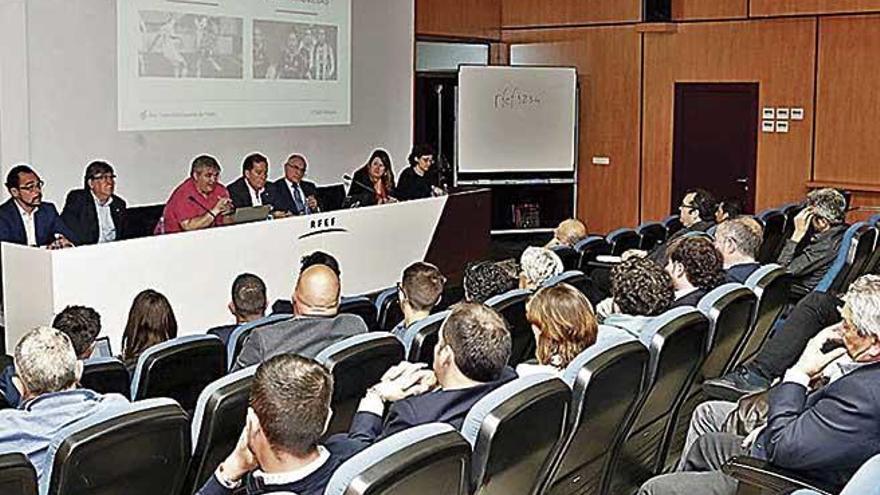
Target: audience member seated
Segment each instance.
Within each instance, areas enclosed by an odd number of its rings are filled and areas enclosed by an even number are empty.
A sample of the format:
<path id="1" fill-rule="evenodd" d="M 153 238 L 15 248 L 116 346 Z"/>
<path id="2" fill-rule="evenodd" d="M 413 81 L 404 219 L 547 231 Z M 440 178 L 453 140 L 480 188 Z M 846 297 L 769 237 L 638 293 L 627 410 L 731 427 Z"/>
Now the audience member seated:
<path id="1" fill-rule="evenodd" d="M 807 196 L 805 207 L 794 219 L 794 230 L 790 239 L 786 240 L 777 262 L 783 266 L 792 277 L 791 292 L 793 299 L 799 299 L 815 288 L 825 275 L 836 257 L 843 237 L 848 227 L 845 223 L 846 211 L 846 202 L 844 196 L 835 189 L 827 188 L 810 192 Z"/>
<path id="2" fill-rule="evenodd" d="M 563 246 L 574 247 L 580 241 L 586 238 L 588 234 L 586 225 L 578 219 L 571 218 L 563 221 L 554 229 L 554 237 L 544 246 L 548 248 L 556 246 Z"/>
<path id="3" fill-rule="evenodd" d="M 665 243 L 659 245 L 649 253 L 649 257 L 661 266 L 665 266 L 667 259 L 667 248 L 680 237 L 692 235 L 696 233 L 707 233 L 715 224 L 715 215 L 717 208 L 717 203 L 713 195 L 704 189 L 694 189 L 688 191 L 682 199 L 682 203 L 679 207 L 679 219 L 684 227 L 669 236 Z"/>
<path id="4" fill-rule="evenodd" d="M 639 338 L 643 326 L 653 317 L 660 315 L 669 309 L 674 300 L 674 291 L 671 276 L 650 259 L 638 257 L 631 257 L 614 267 L 611 272 L 611 296 L 610 303 L 603 301 L 602 305 L 606 307 L 610 306 L 602 323 L 621 328 Z"/>
<path id="5" fill-rule="evenodd" d="M 101 327 L 100 315 L 93 308 L 82 306 L 68 306 L 55 317 L 51 327 L 60 331 L 70 339 L 78 360 L 85 360 L 92 356 L 96 339 L 100 333 Z M 21 402 L 21 396 L 18 388 L 14 385 L 15 365 L 11 364 L 0 375 L 0 384 L 9 406 L 18 407 Z"/>
<path id="6" fill-rule="evenodd" d="M 548 248 L 534 247 L 527 247 L 521 255 L 520 262 L 519 288 L 533 291 L 540 287 L 545 281 L 563 272 L 564 268 L 563 264 L 559 256 Z"/>
<path id="7" fill-rule="evenodd" d="M 728 198 L 718 203 L 715 213 L 715 222 L 718 224 L 739 217 L 742 213 L 743 209 L 743 205 L 741 200 L 737 198 Z"/>
<path id="8" fill-rule="evenodd" d="M 464 297 L 466 301 L 481 303 L 496 295 L 504 293 L 517 287 L 518 281 L 514 271 L 508 269 L 495 262 L 485 261 L 470 265 L 466 268 L 463 280 Z"/>
<path id="9" fill-rule="evenodd" d="M 44 184 L 35 171 L 26 165 L 17 165 L 10 170 L 6 179 L 6 186 L 11 198 L 0 206 L 0 241 L 31 246 L 46 246 L 51 249 L 69 247 L 73 245 L 72 240 L 76 238 L 75 234 L 66 226 L 52 203 L 42 201 L 42 188 Z"/>
<path id="10" fill-rule="evenodd" d="M 340 281 L 335 272 L 328 266 L 319 264 L 310 266 L 301 272 L 292 296 L 294 314 L 293 318 L 255 329 L 247 339 L 232 370 L 236 370 L 260 363 L 278 354 L 296 354 L 312 358 L 325 348 L 348 337 L 368 331 L 365 323 L 359 316 L 347 314 L 337 314 L 340 302 Z"/>
<path id="11" fill-rule="evenodd" d="M 526 316 L 532 327 L 536 344 L 536 360 L 518 365 L 516 371 L 519 376 L 540 373 L 561 373 L 576 356 L 595 343 L 597 337 L 598 325 L 590 303 L 582 292 L 565 283 L 540 289 L 528 301 L 526 308 Z"/>
<path id="12" fill-rule="evenodd" d="M 341 280 L 341 270 L 337 259 L 330 254 L 322 251 L 315 251 L 302 257 L 300 261 L 300 272 L 301 272 L 310 267 L 316 265 L 322 265 L 330 268 Z"/>
<path id="13" fill-rule="evenodd" d="M 725 282 L 726 276 L 723 267 L 723 258 L 710 239 L 702 237 L 686 237 L 678 240 L 669 247 L 667 263 L 665 269 L 672 279 L 675 295 L 675 299 L 671 307 L 692 306 L 696 307 L 700 299 L 710 291 Z"/>
<path id="14" fill-rule="evenodd" d="M 436 181 L 435 174 L 429 173 L 434 161 L 434 151 L 429 145 L 419 144 L 414 146 L 408 158 L 409 167 L 403 170 L 400 174 L 394 196 L 400 201 L 425 198 L 440 195 L 443 191 L 432 183 Z"/>
<path id="15" fill-rule="evenodd" d="M 274 188 L 267 181 L 269 170 L 268 158 L 258 153 L 254 153 L 245 157 L 242 166 L 242 176 L 226 186 L 235 209 L 242 208 L 267 205 L 275 208 L 276 199 Z"/>
<path id="16" fill-rule="evenodd" d="M 718 225 L 715 232 L 715 246 L 721 254 L 723 261 L 723 266 L 726 271 L 728 282 L 744 283 L 752 273 L 758 269 L 761 265 L 755 260 L 763 239 L 763 228 L 754 218 L 747 216 L 740 216 L 723 222 Z"/>
<path id="17" fill-rule="evenodd" d="M 367 163 L 354 173 L 346 202 L 350 207 L 357 206 L 368 206 L 396 202 L 395 181 L 390 157 L 385 150 L 378 149 L 373 151 Z"/>
<path id="18" fill-rule="evenodd" d="M 314 360 L 288 354 L 274 357 L 261 364 L 256 371 L 251 388 L 245 427 L 234 450 L 220 465 L 211 479 L 199 490 L 198 495 L 224 495 L 241 492 L 247 495 L 258 495 L 266 493 L 295 493 L 301 495 L 322 495 L 331 476 L 343 462 L 358 452 L 361 445 L 338 435 L 323 444 L 319 443 L 332 413 L 333 380 L 329 372 Z"/>
<path id="19" fill-rule="evenodd" d="M 172 307 L 165 296 L 152 289 L 147 289 L 138 294 L 135 298 L 130 309 L 122 340 L 123 351 L 120 358 L 132 374 L 140 355 L 149 348 L 155 345 L 177 337 L 177 323 Z"/>
<path id="20" fill-rule="evenodd" d="M 321 211 L 321 206 L 317 194 L 317 186 L 312 182 L 304 180 L 308 165 L 305 158 L 298 154 L 293 154 L 286 160 L 284 168 L 284 177 L 275 182 L 274 186 L 277 199 L 274 205 L 277 210 L 294 215 L 303 215 Z"/>
<path id="21" fill-rule="evenodd" d="M 240 325 L 264 318 L 267 306 L 266 287 L 262 279 L 254 274 L 245 273 L 236 277 L 232 285 L 231 300 L 228 305 L 228 309 L 235 319 L 235 324 L 211 328 L 207 333 L 218 336 L 226 344 L 232 332 Z"/>
<path id="22" fill-rule="evenodd" d="M 233 211 L 233 203 L 226 188 L 219 181 L 221 167 L 214 157 L 207 155 L 202 155 L 195 158 L 191 165 L 190 177 L 175 189 L 165 205 L 162 218 L 156 228 L 157 233 L 170 233 L 208 228 L 226 223 L 226 215 Z"/>
<path id="23" fill-rule="evenodd" d="M 115 394 L 101 395 L 89 390 L 77 389 L 77 383 L 82 373 L 83 367 L 68 336 L 55 328 L 39 327 L 25 334 L 14 348 L 14 360 L 17 376 L 13 379 L 21 392 L 22 402 L 20 408 L 0 410 L 0 454 L 17 452 L 26 455 L 35 468 L 38 478 L 47 475 L 52 467 L 47 465 L 49 448 L 61 430 L 79 421 L 108 410 L 126 407 L 129 402 L 123 396 Z"/>
<path id="24" fill-rule="evenodd" d="M 517 376 L 507 365 L 511 350 L 511 338 L 503 318 L 491 308 L 475 303 L 462 303 L 455 306 L 441 327 L 434 351 L 433 373 L 424 369 L 425 364 L 404 362 L 390 369 L 379 383 L 369 389 L 359 406 L 348 435 L 352 439 L 368 444 L 411 427 L 432 422 L 444 422 L 460 429 L 468 412 L 479 399 Z M 383 415 L 386 403 L 391 403 L 387 415 Z"/>
<path id="25" fill-rule="evenodd" d="M 786 373 L 782 383 L 771 389 L 767 401 L 769 408 L 765 423 L 755 428 L 745 437 L 725 427 L 728 417 L 737 406 L 733 403 L 711 402 L 701 405 L 694 413 L 688 435 L 691 444 L 682 461 L 679 472 L 654 478 L 641 487 L 640 494 L 693 493 L 736 494 L 737 482 L 720 471 L 722 465 L 733 456 L 746 453 L 825 485 L 841 487 L 861 464 L 880 451 L 880 444 L 874 440 L 880 436 L 880 403 L 876 400 L 880 392 L 880 277 L 868 275 L 857 280 L 845 297 L 842 323 L 824 330 L 811 340 L 798 360 Z M 830 343 L 843 346 L 827 350 Z"/>
<path id="26" fill-rule="evenodd" d="M 413 324 L 428 317 L 433 309 L 440 301 L 446 280 L 438 268 L 434 265 L 423 262 L 416 262 L 407 267 L 403 272 L 401 282 L 398 286 L 398 295 L 400 307 L 405 319 L 392 330 L 393 334 L 402 340 L 407 328 Z"/>
<path id="27" fill-rule="evenodd" d="M 75 242 L 80 245 L 110 242 L 125 238 L 127 213 L 126 201 L 115 194 L 116 176 L 111 165 L 102 161 L 94 161 L 88 165 L 85 171 L 84 188 L 72 190 L 67 195 L 61 218 L 70 229 L 75 237 Z"/>

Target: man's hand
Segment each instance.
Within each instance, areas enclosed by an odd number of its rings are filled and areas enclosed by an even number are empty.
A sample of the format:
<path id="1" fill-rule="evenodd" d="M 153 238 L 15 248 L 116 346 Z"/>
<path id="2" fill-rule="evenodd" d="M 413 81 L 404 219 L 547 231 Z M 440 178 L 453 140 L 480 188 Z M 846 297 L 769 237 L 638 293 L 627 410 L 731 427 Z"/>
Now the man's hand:
<path id="1" fill-rule="evenodd" d="M 293 216 L 292 212 L 286 211 L 281 210 L 271 211 L 271 216 L 276 219 L 283 218 L 285 218 Z"/>
<path id="2" fill-rule="evenodd" d="M 217 202 L 211 210 L 212 214 L 216 217 L 222 215 L 230 213 L 234 208 L 232 200 L 228 197 L 221 197 Z"/>
<path id="3" fill-rule="evenodd" d="M 402 362 L 388 370 L 377 385 L 371 388 L 371 391 L 379 396 L 383 402 L 396 401 L 415 395 L 419 395 L 428 391 L 436 385 L 436 377 L 433 371 L 426 369 L 426 363 L 416 363 Z"/>
<path id="4" fill-rule="evenodd" d="M 312 212 L 316 212 L 320 210 L 319 207 L 316 197 L 312 195 L 313 196 L 307 196 L 306 199 L 306 203 L 308 207 Z"/>
<path id="5" fill-rule="evenodd" d="M 54 241 L 46 247 L 51 250 L 67 248 L 74 247 L 74 244 L 67 239 L 66 237 L 61 234 L 56 234 Z"/>
<path id="6" fill-rule="evenodd" d="M 824 329 L 809 341 L 803 353 L 797 362 L 791 369 L 805 374 L 812 379 L 820 374 L 827 365 L 846 354 L 847 351 L 845 347 L 836 348 L 825 354 L 822 350 L 823 345 L 829 341 L 838 341 L 842 340 L 840 333 L 842 324 L 838 323 Z"/>
<path id="7" fill-rule="evenodd" d="M 231 482 L 237 482 L 248 473 L 258 467 L 256 456 L 249 447 L 249 438 L 257 426 L 258 421 L 254 412 L 251 408 L 248 409 L 245 426 L 232 453 L 224 460 L 219 469 L 225 479 Z"/>
<path id="8" fill-rule="evenodd" d="M 814 214 L 812 208 L 807 207 L 797 214 L 794 220 L 794 230 L 791 239 L 796 242 L 800 242 L 806 234 L 812 222 Z"/>

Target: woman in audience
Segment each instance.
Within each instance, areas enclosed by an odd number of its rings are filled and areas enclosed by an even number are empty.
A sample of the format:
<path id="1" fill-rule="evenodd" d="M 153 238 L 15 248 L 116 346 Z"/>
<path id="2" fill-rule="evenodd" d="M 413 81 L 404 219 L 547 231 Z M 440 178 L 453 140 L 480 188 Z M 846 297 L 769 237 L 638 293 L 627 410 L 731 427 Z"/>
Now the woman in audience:
<path id="1" fill-rule="evenodd" d="M 612 313 L 604 319 L 603 323 L 624 329 L 638 337 L 643 327 L 653 317 L 661 314 L 669 309 L 674 299 L 674 293 L 671 276 L 654 262 L 647 258 L 635 257 L 622 262 L 611 271 Z"/>
<path id="2" fill-rule="evenodd" d="M 366 164 L 354 173 L 352 183 L 349 190 L 348 204 L 353 206 L 356 202 L 360 206 L 368 206 L 393 202 L 397 201 L 394 195 L 395 181 L 390 157 L 386 151 L 381 149 L 375 149 Z"/>
<path id="3" fill-rule="evenodd" d="M 537 289 L 547 280 L 563 272 L 564 270 L 563 264 L 559 256 L 549 249 L 540 247 L 527 247 L 521 256 L 520 263 L 519 288 L 533 291 Z"/>
<path id="4" fill-rule="evenodd" d="M 539 289 L 526 305 L 526 315 L 534 333 L 536 345 L 536 364 L 531 362 L 519 364 L 516 370 L 519 376 L 543 372 L 557 373 L 562 372 L 575 357 L 596 342 L 598 326 L 591 304 L 581 292 L 567 284 L 560 284 L 555 286 Z"/>
<path id="5" fill-rule="evenodd" d="M 436 175 L 429 172 L 434 162 L 434 150 L 427 144 L 416 144 L 408 157 L 409 167 L 403 170 L 400 174 L 395 191 L 398 201 L 426 198 L 442 194 L 442 190 L 436 187 Z"/>
<path id="6" fill-rule="evenodd" d="M 177 337 L 177 324 L 173 310 L 166 297 L 150 288 L 138 294 L 135 298 L 130 310 L 122 341 L 123 351 L 121 359 L 132 372 L 140 355 L 149 348 L 155 345 Z"/>
<path id="7" fill-rule="evenodd" d="M 509 270 L 498 263 L 490 261 L 486 261 L 470 265 L 466 268 L 463 280 L 464 295 L 466 302 L 474 302 L 483 303 L 490 298 L 516 288 L 517 284 L 516 272 Z"/>

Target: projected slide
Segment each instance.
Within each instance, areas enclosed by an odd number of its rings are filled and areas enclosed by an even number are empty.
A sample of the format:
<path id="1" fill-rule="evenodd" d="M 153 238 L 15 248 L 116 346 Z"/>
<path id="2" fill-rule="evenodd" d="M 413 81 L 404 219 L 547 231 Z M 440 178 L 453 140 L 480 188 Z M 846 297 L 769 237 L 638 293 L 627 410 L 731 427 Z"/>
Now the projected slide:
<path id="1" fill-rule="evenodd" d="M 351 0 L 117 0 L 118 36 L 118 128 L 123 131 L 337 125 L 350 124 L 350 22 Z"/>

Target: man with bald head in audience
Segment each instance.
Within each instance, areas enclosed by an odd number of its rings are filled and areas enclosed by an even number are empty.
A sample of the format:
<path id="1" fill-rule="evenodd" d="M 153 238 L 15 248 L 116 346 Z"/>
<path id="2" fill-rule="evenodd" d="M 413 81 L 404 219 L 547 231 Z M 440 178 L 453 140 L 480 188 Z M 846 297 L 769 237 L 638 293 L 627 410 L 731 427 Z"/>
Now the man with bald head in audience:
<path id="1" fill-rule="evenodd" d="M 567 219 L 561 222 L 554 231 L 554 237 L 547 243 L 545 247 L 550 248 L 556 246 L 564 246 L 573 247 L 580 241 L 587 237 L 588 234 L 586 225 L 578 219 Z"/>
<path id="2" fill-rule="evenodd" d="M 236 370 L 260 363 L 274 356 L 282 354 L 296 354 L 306 357 L 313 358 L 325 348 L 348 337 L 369 331 L 360 316 L 345 314 L 338 314 L 340 299 L 340 284 L 339 277 L 330 267 L 323 265 L 312 265 L 301 272 L 292 296 L 294 314 L 292 318 L 254 330 L 247 339 L 233 369 Z"/>
<path id="3" fill-rule="evenodd" d="M 724 268 L 727 273 L 727 282 L 745 283 L 750 275 L 760 268 L 760 264 L 756 260 L 763 238 L 763 227 L 753 218 L 749 216 L 742 216 L 719 223 L 715 232 L 715 246 L 722 255 Z"/>

